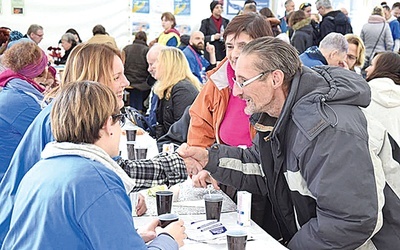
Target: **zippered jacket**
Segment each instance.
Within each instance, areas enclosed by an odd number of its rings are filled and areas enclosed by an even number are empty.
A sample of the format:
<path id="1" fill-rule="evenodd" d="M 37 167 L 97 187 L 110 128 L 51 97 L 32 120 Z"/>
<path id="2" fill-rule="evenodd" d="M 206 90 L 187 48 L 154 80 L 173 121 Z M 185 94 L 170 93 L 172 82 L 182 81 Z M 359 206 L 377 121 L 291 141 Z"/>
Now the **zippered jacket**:
<path id="1" fill-rule="evenodd" d="M 371 94 L 368 84 L 356 73 L 337 67 L 319 66 L 313 71 L 305 67 L 294 78 L 280 116 L 276 122 L 264 113 L 255 127 L 258 131 L 253 147 L 245 150 L 216 144 L 209 149 L 209 161 L 205 168 L 216 180 L 253 193 L 268 194 L 272 202 L 274 214 L 285 242 L 290 249 L 370 249 L 374 247 L 378 249 L 390 249 L 400 244 L 400 198 L 400 185 L 399 178 L 400 172 L 398 147 L 389 136 L 381 124 L 361 111 L 360 107 L 369 106 Z"/>

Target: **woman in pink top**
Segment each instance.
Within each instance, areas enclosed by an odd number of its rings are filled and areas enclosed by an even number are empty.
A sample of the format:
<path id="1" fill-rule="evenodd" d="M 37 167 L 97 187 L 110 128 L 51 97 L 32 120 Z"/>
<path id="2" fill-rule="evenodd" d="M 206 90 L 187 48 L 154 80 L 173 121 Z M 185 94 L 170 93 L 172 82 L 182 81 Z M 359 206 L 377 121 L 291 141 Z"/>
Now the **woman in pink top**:
<path id="1" fill-rule="evenodd" d="M 237 16 L 229 23 L 224 32 L 224 37 L 227 57 L 221 61 L 217 67 L 207 73 L 208 78 L 207 82 L 190 108 L 190 123 L 187 141 L 189 145 L 194 146 L 209 147 L 216 142 L 234 146 L 251 146 L 255 131 L 249 121 L 249 116 L 244 113 L 246 102 L 234 96 L 232 92 L 234 81 L 236 62 L 244 46 L 251 41 L 259 37 L 268 36 L 273 36 L 270 24 L 262 16 L 252 13 Z M 252 219 L 265 230 L 274 237 L 279 238 L 280 236 L 276 223 L 272 217 L 272 210 L 268 198 L 264 196 L 253 195 L 252 206 Z M 220 188 L 234 200 L 236 197 L 236 189 L 232 187 L 219 184 L 209 176 L 208 171 L 202 171 L 192 177 L 195 186 L 205 187 L 209 181 L 218 189 Z"/>

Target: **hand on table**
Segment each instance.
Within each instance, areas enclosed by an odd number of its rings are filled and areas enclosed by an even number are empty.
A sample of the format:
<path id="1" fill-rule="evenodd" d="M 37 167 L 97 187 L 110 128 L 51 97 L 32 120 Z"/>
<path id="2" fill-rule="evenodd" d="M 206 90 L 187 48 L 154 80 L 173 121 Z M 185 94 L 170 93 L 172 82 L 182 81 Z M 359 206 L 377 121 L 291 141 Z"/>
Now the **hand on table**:
<path id="1" fill-rule="evenodd" d="M 209 183 L 210 183 L 213 185 L 214 189 L 218 190 L 221 188 L 218 186 L 218 182 L 215 179 L 211 177 L 208 171 L 204 170 L 203 170 L 199 172 L 198 173 L 197 175 L 193 175 L 192 178 L 193 186 L 196 187 L 201 187 L 206 188 Z"/>
<path id="2" fill-rule="evenodd" d="M 159 224 L 159 219 L 157 218 L 158 219 L 153 219 L 146 227 L 137 229 L 137 232 L 142 238 L 146 243 L 152 240 L 156 237 L 156 228 Z"/>
<path id="3" fill-rule="evenodd" d="M 138 196 L 138 203 L 136 207 L 136 212 L 137 216 L 142 216 L 147 210 L 147 206 L 145 201 L 145 197 L 143 195 L 139 193 Z"/>
<path id="4" fill-rule="evenodd" d="M 177 152 L 183 159 L 185 163 L 187 170 L 188 174 L 190 174 L 195 175 L 205 167 L 208 161 L 208 152 L 206 149 L 199 147 L 189 146 L 188 144 L 184 143 L 177 149 Z"/>
<path id="5" fill-rule="evenodd" d="M 167 227 L 163 228 L 159 227 L 156 229 L 158 235 L 159 234 L 164 232 L 167 233 L 173 237 L 180 247 L 184 245 L 184 244 L 183 240 L 187 238 L 187 236 L 185 232 L 185 229 L 183 220 L 179 219 L 181 220 L 174 222 L 170 223 Z"/>

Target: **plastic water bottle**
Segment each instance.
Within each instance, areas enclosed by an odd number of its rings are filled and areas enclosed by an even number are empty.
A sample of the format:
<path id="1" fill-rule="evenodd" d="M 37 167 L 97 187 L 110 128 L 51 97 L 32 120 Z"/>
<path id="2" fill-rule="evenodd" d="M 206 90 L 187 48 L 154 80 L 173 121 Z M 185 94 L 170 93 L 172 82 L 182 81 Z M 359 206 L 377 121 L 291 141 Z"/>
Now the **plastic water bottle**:
<path id="1" fill-rule="evenodd" d="M 224 27 L 225 26 L 221 25 L 220 32 L 221 35 L 220 40 L 222 43 L 224 40 L 223 36 L 224 32 Z"/>

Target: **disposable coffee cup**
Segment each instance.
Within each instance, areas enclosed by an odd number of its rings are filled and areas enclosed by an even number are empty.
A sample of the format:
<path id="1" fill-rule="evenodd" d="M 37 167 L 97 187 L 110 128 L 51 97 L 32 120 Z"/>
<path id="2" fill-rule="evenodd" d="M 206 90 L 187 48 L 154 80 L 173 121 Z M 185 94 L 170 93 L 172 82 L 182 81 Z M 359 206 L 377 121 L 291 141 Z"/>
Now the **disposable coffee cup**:
<path id="1" fill-rule="evenodd" d="M 135 157 L 135 142 L 133 142 L 127 141 L 127 156 L 129 160 L 133 160 L 137 159 Z"/>
<path id="2" fill-rule="evenodd" d="M 179 215 L 175 214 L 167 213 L 165 214 L 159 215 L 158 217 L 160 221 L 160 224 L 159 224 L 161 228 L 165 228 L 167 226 L 171 223 L 179 220 Z"/>
<path id="3" fill-rule="evenodd" d="M 130 130 L 126 130 L 126 135 L 128 143 L 130 141 L 134 141 L 136 140 L 136 136 L 137 130 L 133 130 L 129 129 Z"/>
<path id="4" fill-rule="evenodd" d="M 223 198 L 222 194 L 206 194 L 204 197 L 205 202 L 206 218 L 208 220 L 212 220 L 216 219 L 218 222 L 220 219 Z"/>
<path id="5" fill-rule="evenodd" d="M 148 151 L 147 147 L 144 147 L 136 146 L 135 150 L 135 154 L 136 160 L 146 159 L 147 157 L 147 151 Z"/>
<path id="6" fill-rule="evenodd" d="M 160 215 L 168 213 L 171 213 L 173 198 L 173 192 L 171 191 L 158 191 L 156 192 L 156 196 L 157 214 Z"/>
<path id="7" fill-rule="evenodd" d="M 228 250 L 245 250 L 246 248 L 247 236 L 247 232 L 243 230 L 239 229 L 236 229 L 232 230 L 228 230 L 226 234 L 227 234 L 227 240 Z"/>

